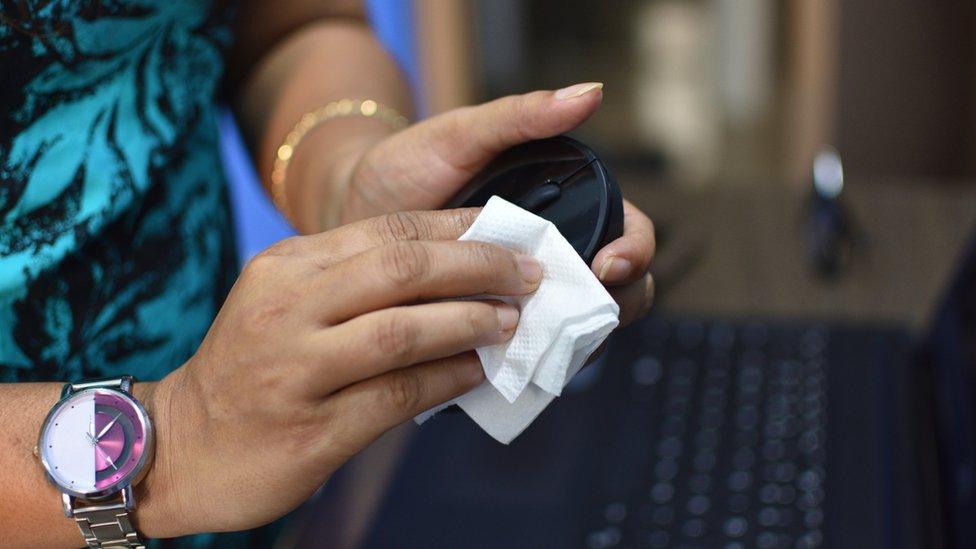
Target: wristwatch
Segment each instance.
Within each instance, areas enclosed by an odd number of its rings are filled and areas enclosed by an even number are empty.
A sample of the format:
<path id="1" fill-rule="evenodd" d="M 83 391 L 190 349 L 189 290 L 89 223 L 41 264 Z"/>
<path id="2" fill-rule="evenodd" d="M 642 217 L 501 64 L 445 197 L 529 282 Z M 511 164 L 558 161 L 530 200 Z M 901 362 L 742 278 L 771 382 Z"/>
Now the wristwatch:
<path id="1" fill-rule="evenodd" d="M 135 508 L 133 488 L 145 475 L 152 463 L 154 444 L 152 423 L 145 409 L 131 394 L 132 376 L 65 384 L 61 397 L 48 414 L 41 428 L 36 452 L 48 478 L 62 493 L 63 510 L 66 516 L 75 520 L 89 548 L 144 548 L 143 544 L 133 524 L 132 512 Z"/>

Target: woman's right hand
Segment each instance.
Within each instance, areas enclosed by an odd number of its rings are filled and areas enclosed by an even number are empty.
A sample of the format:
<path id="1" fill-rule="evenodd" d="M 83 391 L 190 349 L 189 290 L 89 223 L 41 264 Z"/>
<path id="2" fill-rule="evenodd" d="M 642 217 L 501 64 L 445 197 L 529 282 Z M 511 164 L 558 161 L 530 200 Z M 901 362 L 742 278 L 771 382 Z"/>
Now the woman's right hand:
<path id="1" fill-rule="evenodd" d="M 195 356 L 151 389 L 151 410 L 157 430 L 156 461 L 142 485 L 139 516 L 145 534 L 154 537 L 246 529 L 272 521 L 304 502 L 339 466 L 387 430 L 436 405 L 469 391 L 484 379 L 474 348 L 511 338 L 519 316 L 516 309 L 498 302 L 444 300 L 480 294 L 519 295 L 535 291 L 542 273 L 536 260 L 490 244 L 455 241 L 477 215 L 477 210 L 401 213 L 355 223 L 321 234 L 287 239 L 248 262 Z"/>

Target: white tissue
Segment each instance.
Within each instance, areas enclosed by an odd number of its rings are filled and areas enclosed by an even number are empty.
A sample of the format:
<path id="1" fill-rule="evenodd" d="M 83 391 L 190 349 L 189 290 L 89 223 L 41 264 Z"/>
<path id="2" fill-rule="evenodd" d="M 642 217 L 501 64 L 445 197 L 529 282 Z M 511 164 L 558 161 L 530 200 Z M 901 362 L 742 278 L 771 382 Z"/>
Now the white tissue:
<path id="1" fill-rule="evenodd" d="M 484 383 L 467 394 L 418 416 L 416 422 L 421 423 L 445 407 L 455 403 L 490 435 L 506 445 L 522 432 L 562 390 L 619 322 L 619 307 L 573 248 L 552 223 L 496 196 L 491 198 L 475 221 L 458 240 L 489 242 L 534 257 L 543 266 L 543 279 L 535 293 L 521 298 L 499 298 L 518 307 L 522 313 L 514 337 L 505 343 L 476 349 L 487 378 Z"/>

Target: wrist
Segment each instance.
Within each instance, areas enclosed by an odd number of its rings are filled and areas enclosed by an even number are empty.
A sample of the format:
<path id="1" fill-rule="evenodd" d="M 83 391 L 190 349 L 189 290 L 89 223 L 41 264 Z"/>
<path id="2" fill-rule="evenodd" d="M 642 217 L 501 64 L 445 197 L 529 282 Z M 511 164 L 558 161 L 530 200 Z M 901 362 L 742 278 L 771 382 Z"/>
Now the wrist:
<path id="1" fill-rule="evenodd" d="M 305 234 L 320 232 L 331 229 L 360 217 L 350 206 L 350 200 L 356 167 L 366 151 L 391 133 L 392 129 L 376 120 L 361 118 L 344 118 L 329 121 L 310 131 L 292 157 L 287 179 L 287 200 L 298 231 Z"/>
<path id="2" fill-rule="evenodd" d="M 145 408 L 153 424 L 155 432 L 155 454 L 153 463 L 143 480 L 134 487 L 136 498 L 135 522 L 141 535 L 147 538 L 170 538 L 191 533 L 196 530 L 187 520 L 180 506 L 182 485 L 172 475 L 172 455 L 177 445 L 177 435 L 171 427 L 175 424 L 169 416 L 173 409 L 171 399 L 175 379 L 181 371 L 177 370 L 159 382 L 138 382 L 133 385 L 133 395 Z"/>

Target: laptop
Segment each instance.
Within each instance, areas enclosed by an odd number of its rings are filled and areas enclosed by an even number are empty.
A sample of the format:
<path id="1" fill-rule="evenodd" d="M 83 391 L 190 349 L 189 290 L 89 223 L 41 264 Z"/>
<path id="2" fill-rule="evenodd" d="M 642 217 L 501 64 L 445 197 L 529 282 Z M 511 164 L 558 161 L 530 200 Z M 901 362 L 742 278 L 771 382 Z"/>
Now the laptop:
<path id="1" fill-rule="evenodd" d="M 788 321 L 780 319 L 714 319 L 652 316 L 613 335 L 604 356 L 509 447 L 497 444 L 461 414 L 444 414 L 423 425 L 410 446 L 365 542 L 366 547 L 482 548 L 549 547 L 613 548 L 636 547 L 810 548 L 815 547 L 966 547 L 972 545 L 976 498 L 976 250 L 972 247 L 927 337 L 915 342 L 901 326 Z"/>

